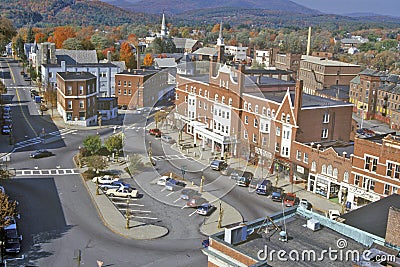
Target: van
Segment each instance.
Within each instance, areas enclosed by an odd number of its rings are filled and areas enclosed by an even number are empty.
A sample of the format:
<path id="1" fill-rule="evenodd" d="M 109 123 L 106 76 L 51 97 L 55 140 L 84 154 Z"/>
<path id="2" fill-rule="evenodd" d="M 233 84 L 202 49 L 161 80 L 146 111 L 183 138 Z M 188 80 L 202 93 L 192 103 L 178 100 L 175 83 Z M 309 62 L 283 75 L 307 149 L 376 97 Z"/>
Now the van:
<path id="1" fill-rule="evenodd" d="M 245 171 L 238 179 L 236 183 L 236 184 L 240 186 L 247 187 L 250 185 L 251 180 L 252 180 L 254 175 L 253 174 L 253 173 Z"/>
<path id="2" fill-rule="evenodd" d="M 211 169 L 219 171 L 227 167 L 227 163 L 225 161 L 221 160 L 213 160 L 210 165 Z"/>
<path id="3" fill-rule="evenodd" d="M 266 195 L 268 195 L 272 190 L 272 182 L 270 180 L 266 179 L 265 179 L 259 184 L 257 184 L 256 191 L 257 194 Z"/>

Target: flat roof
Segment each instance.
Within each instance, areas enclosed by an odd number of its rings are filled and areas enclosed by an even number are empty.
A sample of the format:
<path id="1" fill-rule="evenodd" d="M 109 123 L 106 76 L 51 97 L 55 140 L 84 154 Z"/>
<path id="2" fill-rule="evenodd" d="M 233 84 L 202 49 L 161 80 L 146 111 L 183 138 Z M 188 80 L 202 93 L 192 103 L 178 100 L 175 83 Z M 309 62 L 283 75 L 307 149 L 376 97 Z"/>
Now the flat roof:
<path id="1" fill-rule="evenodd" d="M 325 66 L 331 66 L 350 67 L 360 67 L 360 65 L 352 64 L 339 61 L 330 60 L 328 59 L 319 57 L 302 55 L 301 58 L 302 61 L 305 61 Z"/>
<path id="2" fill-rule="evenodd" d="M 144 76 L 153 75 L 159 72 L 158 70 L 154 70 L 140 69 L 135 69 L 131 70 L 125 70 L 116 74 L 121 75 L 125 75 L 140 76 Z"/>
<path id="3" fill-rule="evenodd" d="M 116 68 L 119 67 L 109 62 L 103 63 L 78 63 L 68 64 L 66 61 L 66 66 L 69 67 L 114 67 Z M 58 64 L 42 64 L 43 66 L 48 67 L 61 67 L 61 63 L 56 63 Z"/>
<path id="4" fill-rule="evenodd" d="M 271 230 L 269 234 L 258 234 L 256 229 L 248 238 L 247 241 L 234 246 L 237 249 L 258 260 L 258 251 L 267 249 L 270 256 L 273 249 L 276 253 L 271 255 L 273 255 L 272 260 L 267 258 L 267 263 L 271 266 L 338 266 L 338 261 L 330 260 L 326 253 L 322 261 L 306 261 L 300 260 L 296 262 L 290 260 L 289 253 L 297 252 L 301 255 L 303 251 L 314 251 L 316 254 L 316 259 L 320 257 L 324 250 L 329 250 L 329 248 L 338 250 L 337 243 L 339 239 L 343 239 L 347 241 L 347 245 L 346 249 L 353 250 L 358 250 L 361 254 L 365 247 L 350 238 L 348 238 L 326 227 L 321 226 L 321 230 L 313 231 L 306 227 L 307 223 L 307 220 L 299 215 L 295 215 L 292 217 L 288 218 L 284 221 L 274 222 L 282 229 L 286 229 L 288 237 L 288 241 L 286 242 L 279 240 L 279 234 L 280 230 L 276 231 L 274 235 L 272 235 L 273 228 L 268 228 Z M 281 250 L 286 251 L 286 256 L 283 257 L 289 260 L 287 261 L 278 260 L 277 252 Z M 347 264 L 351 264 L 350 260 Z M 267 239 L 262 236 L 265 235 Z"/>
<path id="5" fill-rule="evenodd" d="M 393 194 L 377 201 L 371 203 L 367 205 L 351 211 L 341 216 L 342 218 L 346 219 L 344 223 L 364 231 L 375 235 L 380 237 L 385 238 L 388 218 L 389 208 L 391 207 L 400 208 L 400 195 L 396 194 Z"/>
<path id="6" fill-rule="evenodd" d="M 58 76 L 59 74 L 63 80 L 83 80 L 96 79 L 96 76 L 89 72 L 57 72 Z"/>

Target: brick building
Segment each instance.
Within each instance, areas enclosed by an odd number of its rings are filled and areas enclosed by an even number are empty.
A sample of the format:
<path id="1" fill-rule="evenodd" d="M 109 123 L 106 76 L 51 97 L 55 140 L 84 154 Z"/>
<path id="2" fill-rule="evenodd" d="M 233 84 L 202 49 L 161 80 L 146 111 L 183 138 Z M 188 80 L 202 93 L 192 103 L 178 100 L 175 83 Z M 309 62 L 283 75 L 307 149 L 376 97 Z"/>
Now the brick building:
<path id="1" fill-rule="evenodd" d="M 235 157 L 241 157 L 256 164 L 263 164 L 270 163 L 273 158 L 278 167 L 291 170 L 291 161 L 293 141 L 304 142 L 319 142 L 333 140 L 350 141 L 352 105 L 347 103 L 323 98 L 302 93 L 302 82 L 297 82 L 296 91 L 288 89 L 287 83 L 280 87 L 268 88 L 268 84 L 273 78 L 245 76 L 243 65 L 236 71 L 225 65 L 211 65 L 209 74 L 197 75 L 177 75 L 176 100 L 176 122 L 178 126 L 194 136 L 194 143 L 200 139 L 202 147 L 207 145 L 211 147 L 212 152 L 219 152 L 221 157 L 224 157 L 226 152 Z"/>
<path id="2" fill-rule="evenodd" d="M 173 93 L 174 81 L 170 80 L 172 70 L 159 71 L 157 70 L 136 69 L 132 70 L 127 70 L 117 74 L 115 79 L 116 97 L 118 97 L 118 106 L 126 105 L 130 108 L 145 107 L 143 106 L 151 107 L 159 100 L 164 98 L 168 99 L 173 97 Z"/>
<path id="3" fill-rule="evenodd" d="M 297 80 L 300 64 L 301 58 L 301 54 L 285 53 L 286 54 L 279 53 L 277 54 L 276 55 L 274 65 L 277 69 L 281 70 L 292 71 L 293 73 L 293 79 Z"/>
<path id="4" fill-rule="evenodd" d="M 97 125 L 97 103 L 96 80 L 96 76 L 87 72 L 57 72 L 57 110 L 67 124 L 80 125 L 82 126 Z"/>
<path id="5" fill-rule="evenodd" d="M 368 138 L 356 138 L 354 145 L 354 155 L 352 164 L 352 171 L 349 179 L 347 201 L 351 203 L 353 209 L 393 194 L 398 194 L 400 185 L 400 138 L 389 134 L 385 136 L 376 136 Z"/>
<path id="6" fill-rule="evenodd" d="M 360 66 L 353 64 L 345 63 L 338 61 L 328 60 L 324 58 L 310 56 L 306 56 L 302 55 L 300 63 L 300 67 L 298 75 L 298 80 L 303 80 L 304 84 L 304 92 L 310 94 L 315 94 L 316 91 L 321 90 L 328 89 L 332 86 L 339 85 L 349 85 L 351 80 L 360 72 Z"/>

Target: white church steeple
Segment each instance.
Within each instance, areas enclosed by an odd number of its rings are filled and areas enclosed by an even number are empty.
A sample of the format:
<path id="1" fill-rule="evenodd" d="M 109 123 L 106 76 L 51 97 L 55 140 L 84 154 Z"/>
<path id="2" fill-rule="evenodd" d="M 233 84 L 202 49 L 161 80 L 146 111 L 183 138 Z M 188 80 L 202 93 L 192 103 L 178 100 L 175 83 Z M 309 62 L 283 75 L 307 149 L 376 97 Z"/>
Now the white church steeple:
<path id="1" fill-rule="evenodd" d="M 160 34 L 161 38 L 166 38 L 168 34 L 167 28 L 165 22 L 165 16 L 163 11 L 162 19 L 161 32 Z"/>
<path id="2" fill-rule="evenodd" d="M 219 36 L 217 40 L 217 46 L 224 46 L 224 41 L 222 33 L 222 21 L 221 19 L 220 27 Z"/>

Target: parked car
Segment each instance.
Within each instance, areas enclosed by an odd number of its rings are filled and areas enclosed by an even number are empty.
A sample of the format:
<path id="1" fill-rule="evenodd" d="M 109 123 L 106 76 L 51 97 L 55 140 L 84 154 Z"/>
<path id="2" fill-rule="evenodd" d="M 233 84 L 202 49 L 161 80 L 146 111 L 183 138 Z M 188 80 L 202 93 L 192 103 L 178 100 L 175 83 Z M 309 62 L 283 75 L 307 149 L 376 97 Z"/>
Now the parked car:
<path id="1" fill-rule="evenodd" d="M 225 161 L 221 160 L 218 160 L 216 159 L 212 161 L 210 165 L 211 169 L 219 171 L 227 167 L 227 163 Z"/>
<path id="2" fill-rule="evenodd" d="M 200 215 L 206 216 L 210 214 L 215 210 L 215 206 L 213 206 L 213 205 L 209 203 L 204 203 L 206 204 L 203 204 L 199 207 L 197 208 L 196 213 Z"/>
<path id="3" fill-rule="evenodd" d="M 175 142 L 175 141 L 171 136 L 165 135 L 161 135 L 161 141 L 163 141 L 167 143 L 170 143 L 171 144 Z"/>
<path id="4" fill-rule="evenodd" d="M 274 201 L 278 201 L 281 202 L 283 198 L 283 190 L 280 188 L 275 188 L 277 187 L 273 188 L 271 195 L 271 199 Z"/>
<path id="5" fill-rule="evenodd" d="M 105 194 L 111 197 L 115 196 L 120 197 L 131 197 L 135 198 L 138 197 L 138 191 L 134 189 L 128 188 L 121 188 L 117 189 L 108 189 Z"/>
<path id="6" fill-rule="evenodd" d="M 5 235 L 5 249 L 6 253 L 14 254 L 18 254 L 20 252 L 21 248 L 22 235 L 18 235 L 18 229 L 16 221 L 14 217 L 6 217 L 5 219 L 7 220 L 9 224 L 8 225 L 4 227 Z"/>
<path id="7" fill-rule="evenodd" d="M 5 135 L 9 135 L 11 132 L 11 127 L 8 125 L 3 125 L 2 128 L 2 134 Z"/>
<path id="8" fill-rule="evenodd" d="M 131 186 L 131 185 L 127 183 L 120 181 L 114 181 L 114 182 L 102 184 L 99 185 L 100 189 L 105 190 L 105 191 L 109 189 L 118 189 L 122 187 L 127 189 L 132 187 Z"/>
<path id="9" fill-rule="evenodd" d="M 109 175 L 105 175 L 103 176 L 95 177 L 91 180 L 95 183 L 103 184 L 107 184 L 111 183 L 115 181 L 119 181 L 119 178 L 114 178 L 113 176 Z"/>
<path id="10" fill-rule="evenodd" d="M 231 167 L 227 166 L 226 168 L 223 168 L 220 172 L 222 175 L 229 176 L 235 171 L 237 170 Z"/>
<path id="11" fill-rule="evenodd" d="M 312 204 L 310 202 L 309 203 L 307 199 L 301 199 L 299 205 L 300 206 L 304 208 L 305 209 L 310 210 L 312 208 Z"/>
<path id="12" fill-rule="evenodd" d="M 256 188 L 256 192 L 257 194 L 266 195 L 270 194 L 272 190 L 272 182 L 268 179 L 264 179 L 261 183 L 257 184 Z"/>
<path id="13" fill-rule="evenodd" d="M 188 200 L 196 196 L 196 197 L 201 195 L 200 193 L 192 189 L 183 189 L 181 193 L 181 194 L 180 198 L 184 200 Z"/>
<path id="14" fill-rule="evenodd" d="M 209 239 L 206 239 L 202 241 L 202 247 L 205 248 L 209 247 Z"/>
<path id="15" fill-rule="evenodd" d="M 33 158 L 37 159 L 38 158 L 48 157 L 54 155 L 53 153 L 49 151 L 44 149 L 39 149 L 41 150 L 38 150 L 30 154 L 30 157 Z"/>
<path id="16" fill-rule="evenodd" d="M 294 193 L 286 193 L 284 197 L 284 200 L 283 201 L 285 206 L 290 207 L 294 206 L 295 204 L 296 206 L 296 194 Z"/>
<path id="17" fill-rule="evenodd" d="M 157 137 L 161 137 L 161 130 L 157 128 L 153 128 L 149 130 L 149 134 L 151 135 L 155 135 Z"/>
<path id="18" fill-rule="evenodd" d="M 187 201 L 187 202 L 186 206 L 196 208 L 202 205 L 203 204 L 207 203 L 207 200 L 203 198 L 200 196 L 195 196 L 191 198 Z"/>
<path id="19" fill-rule="evenodd" d="M 236 185 L 247 187 L 251 184 L 250 183 L 254 176 L 253 173 L 246 171 L 237 179 Z"/>
<path id="20" fill-rule="evenodd" d="M 167 182 L 168 181 L 170 180 L 173 179 L 167 176 L 163 176 L 159 178 L 157 182 L 158 186 L 159 185 L 165 186 Z"/>
<path id="21" fill-rule="evenodd" d="M 7 111 L 10 112 L 11 110 L 11 106 L 7 105 L 6 104 L 3 108 L 3 111 Z"/>
<path id="22" fill-rule="evenodd" d="M 167 181 L 165 185 L 167 190 L 172 191 L 177 191 L 185 187 L 186 185 L 186 183 L 173 179 L 171 179 Z"/>
<path id="23" fill-rule="evenodd" d="M 328 217 L 332 220 L 337 220 L 341 215 L 339 210 L 328 210 Z"/>

